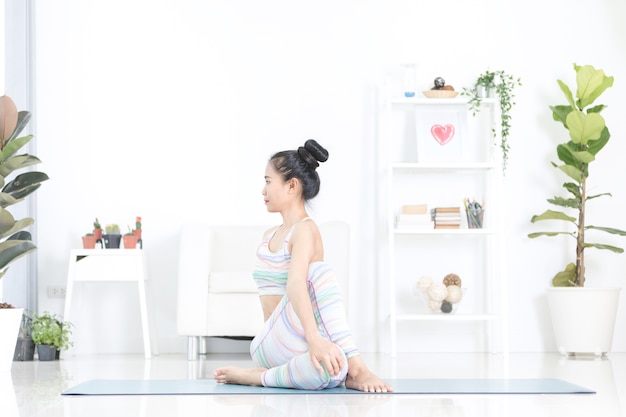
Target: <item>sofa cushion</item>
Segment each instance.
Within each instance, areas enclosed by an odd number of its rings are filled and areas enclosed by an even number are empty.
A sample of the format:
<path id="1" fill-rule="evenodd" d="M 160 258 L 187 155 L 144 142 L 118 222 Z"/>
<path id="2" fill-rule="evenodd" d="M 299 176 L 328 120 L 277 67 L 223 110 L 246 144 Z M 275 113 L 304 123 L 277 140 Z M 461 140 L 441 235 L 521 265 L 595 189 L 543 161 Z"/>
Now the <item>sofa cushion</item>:
<path id="1" fill-rule="evenodd" d="M 209 280 L 208 291 L 213 294 L 220 293 L 257 293 L 258 291 L 253 279 L 251 271 L 240 272 L 234 271 L 225 272 L 221 271 L 219 272 L 211 272 L 209 275 Z"/>

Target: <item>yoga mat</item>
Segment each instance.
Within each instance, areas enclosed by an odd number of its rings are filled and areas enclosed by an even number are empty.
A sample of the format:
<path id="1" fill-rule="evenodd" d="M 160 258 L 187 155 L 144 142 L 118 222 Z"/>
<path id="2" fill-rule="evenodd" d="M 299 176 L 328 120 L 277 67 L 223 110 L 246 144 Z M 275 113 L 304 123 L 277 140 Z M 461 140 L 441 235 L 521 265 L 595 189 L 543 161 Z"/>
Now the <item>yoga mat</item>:
<path id="1" fill-rule="evenodd" d="M 82 383 L 63 392 L 62 395 L 230 395 L 313 394 L 371 394 L 342 387 L 320 390 L 303 390 L 261 387 L 253 387 L 240 385 L 220 384 L 211 379 L 191 380 L 160 380 L 93 380 Z M 393 379 L 387 381 L 395 390 L 388 394 L 595 394 L 595 391 L 557 379 Z"/>

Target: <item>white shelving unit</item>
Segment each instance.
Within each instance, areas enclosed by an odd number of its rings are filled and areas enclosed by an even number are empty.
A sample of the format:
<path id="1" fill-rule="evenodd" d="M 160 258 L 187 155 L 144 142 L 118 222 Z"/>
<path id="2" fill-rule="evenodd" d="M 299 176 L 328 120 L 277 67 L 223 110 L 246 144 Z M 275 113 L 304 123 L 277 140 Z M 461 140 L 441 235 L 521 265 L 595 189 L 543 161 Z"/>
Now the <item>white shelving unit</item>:
<path id="1" fill-rule="evenodd" d="M 382 257 L 380 282 L 382 294 L 388 294 L 389 345 L 392 355 L 397 354 L 399 325 L 419 333 L 419 339 L 440 337 L 440 332 L 433 331 L 434 326 L 448 326 L 454 323 L 474 323 L 481 328 L 481 335 L 469 343 L 483 345 L 486 351 L 508 353 L 508 341 L 505 269 L 503 265 L 504 250 L 501 225 L 502 217 L 501 205 L 502 173 L 499 138 L 493 138 L 493 129 L 498 126 L 498 108 L 495 99 L 484 99 L 476 118 L 468 111 L 467 98 L 434 99 L 416 98 L 386 98 L 381 121 L 378 148 L 382 206 L 380 219 L 384 222 L 380 253 Z M 427 204 L 429 210 L 436 207 L 455 206 L 461 207 L 461 216 L 465 217 L 462 201 L 466 197 L 482 202 L 485 209 L 484 227 L 480 229 L 469 229 L 464 219 L 459 229 L 397 229 L 394 220 L 404 204 Z M 458 115 L 462 152 L 447 160 L 429 160 L 429 154 L 418 153 L 425 148 L 417 144 L 420 135 L 424 136 L 423 119 L 436 120 L 439 112 Z M 464 297 L 452 313 L 433 313 L 425 305 L 416 284 L 420 276 L 428 275 L 437 283 L 448 273 L 457 273 L 463 281 Z"/>

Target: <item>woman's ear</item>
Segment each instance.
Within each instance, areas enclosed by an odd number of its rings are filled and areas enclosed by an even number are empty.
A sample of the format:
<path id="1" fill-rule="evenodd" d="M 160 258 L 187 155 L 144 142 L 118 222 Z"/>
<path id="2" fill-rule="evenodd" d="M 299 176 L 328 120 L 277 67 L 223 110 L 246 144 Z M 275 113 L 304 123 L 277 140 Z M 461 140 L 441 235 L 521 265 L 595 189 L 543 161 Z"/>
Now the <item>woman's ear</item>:
<path id="1" fill-rule="evenodd" d="M 291 178 L 288 182 L 289 192 L 295 192 L 298 190 L 299 182 L 297 178 Z"/>

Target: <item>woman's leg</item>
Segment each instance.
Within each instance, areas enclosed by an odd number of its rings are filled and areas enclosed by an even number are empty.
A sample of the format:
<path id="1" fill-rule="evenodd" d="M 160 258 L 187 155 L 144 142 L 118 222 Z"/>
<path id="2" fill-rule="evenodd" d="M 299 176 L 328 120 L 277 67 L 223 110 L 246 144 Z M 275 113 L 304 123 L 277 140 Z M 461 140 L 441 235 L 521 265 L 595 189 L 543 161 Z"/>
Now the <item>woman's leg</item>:
<path id="1" fill-rule="evenodd" d="M 343 382 L 347 374 L 347 358 L 358 353 L 350 333 L 340 292 L 332 270 L 326 263 L 318 262 L 310 266 L 307 281 L 309 293 L 320 333 L 336 344 L 346 357 L 340 374 L 334 377 L 325 372 L 321 373 L 316 369 L 310 359 L 302 326 L 290 302 L 285 296 L 265 324 L 261 332 L 251 343 L 251 355 L 257 366 L 268 368 L 262 377 L 263 385 L 267 386 L 306 389 L 319 389 L 337 386 Z"/>

